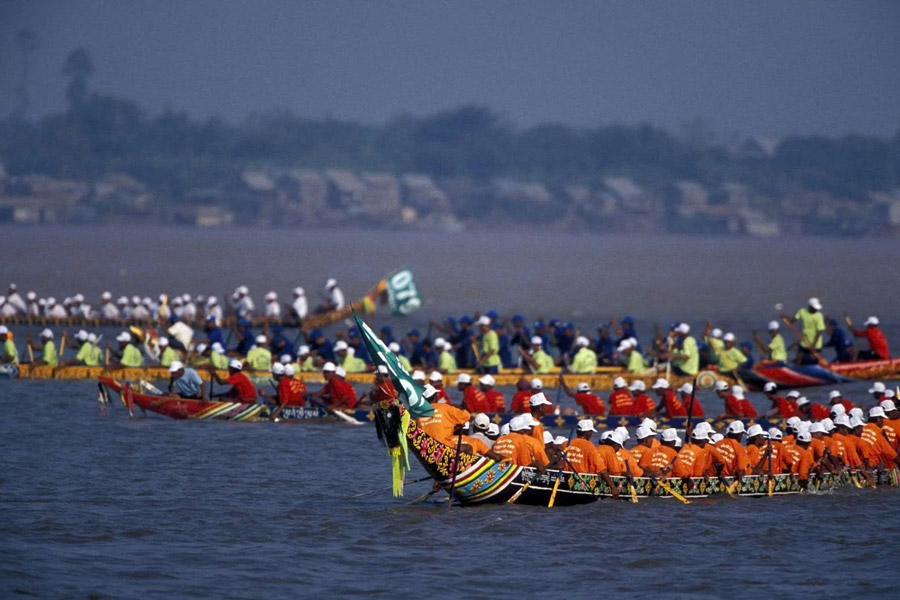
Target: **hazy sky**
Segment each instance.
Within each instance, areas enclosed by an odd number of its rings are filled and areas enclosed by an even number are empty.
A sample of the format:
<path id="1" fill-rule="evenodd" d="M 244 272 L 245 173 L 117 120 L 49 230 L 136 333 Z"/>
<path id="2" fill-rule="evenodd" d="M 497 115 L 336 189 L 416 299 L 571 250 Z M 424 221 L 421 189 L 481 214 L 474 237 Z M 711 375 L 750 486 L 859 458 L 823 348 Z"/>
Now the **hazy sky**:
<path id="1" fill-rule="evenodd" d="M 41 46 L 34 56 L 31 115 L 41 115 L 63 108 L 65 81 L 59 69 L 70 51 L 83 44 L 92 52 L 96 70 L 91 89 L 132 98 L 154 113 L 168 106 L 199 116 L 220 115 L 235 121 L 254 111 L 285 107 L 300 115 L 380 122 L 400 113 L 425 114 L 471 102 L 491 106 L 521 126 L 550 121 L 589 126 L 647 121 L 675 129 L 693 116 L 704 116 L 717 130 L 764 134 L 857 132 L 888 136 L 900 129 L 900 2 L 769 2 L 562 2 L 302 1 L 164 0 L 146 1 L 0 0 L 0 114 L 10 114 L 20 67 L 14 40 L 17 30 L 29 27 L 40 36 Z"/>

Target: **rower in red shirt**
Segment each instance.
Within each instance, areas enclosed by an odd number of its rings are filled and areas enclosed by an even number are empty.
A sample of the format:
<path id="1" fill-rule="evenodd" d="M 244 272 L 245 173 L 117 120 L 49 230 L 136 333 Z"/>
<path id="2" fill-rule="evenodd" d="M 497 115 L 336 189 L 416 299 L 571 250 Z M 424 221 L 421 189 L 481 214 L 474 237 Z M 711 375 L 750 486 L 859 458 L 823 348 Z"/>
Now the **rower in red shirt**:
<path id="1" fill-rule="evenodd" d="M 275 363 L 272 368 L 273 372 L 278 382 L 277 395 L 278 402 L 283 406 L 305 406 L 306 402 L 305 397 L 307 390 L 303 381 L 295 378 L 295 371 L 293 365 L 285 365 L 281 374 L 277 374 L 277 366 L 281 363 Z"/>
<path id="2" fill-rule="evenodd" d="M 777 384 L 773 382 L 767 382 L 763 389 L 764 393 L 771 403 L 770 411 L 765 414 L 767 419 L 776 418 L 781 418 L 786 419 L 795 416 L 795 406 L 785 397 L 777 394 Z"/>
<path id="3" fill-rule="evenodd" d="M 610 395 L 608 399 L 610 409 L 609 410 L 610 416 L 627 416 L 635 414 L 635 409 L 634 400 L 627 388 L 627 383 L 623 377 L 616 377 L 613 381 L 614 390 Z"/>
<path id="4" fill-rule="evenodd" d="M 510 411 L 515 414 L 521 414 L 525 412 L 530 412 L 529 398 L 535 393 L 542 390 L 539 388 L 534 391 L 527 379 L 523 377 L 518 380 L 516 385 L 517 390 L 511 401 Z M 535 379 L 534 381 L 540 382 L 540 379 Z"/>
<path id="5" fill-rule="evenodd" d="M 685 410 L 685 416 L 687 416 L 687 412 L 691 404 L 691 396 L 693 392 L 693 385 L 690 383 L 685 383 L 677 390 L 680 394 L 680 400 Z M 699 400 L 695 394 L 693 405 L 692 417 L 705 417 L 705 413 Z"/>
<path id="6" fill-rule="evenodd" d="M 255 403 L 257 399 L 257 391 L 254 385 L 243 371 L 243 363 L 237 359 L 232 359 L 228 365 L 228 371 L 229 375 L 226 379 L 222 379 L 211 364 L 209 366 L 210 377 L 214 379 L 219 385 L 230 385 L 231 387 L 228 391 L 220 394 L 216 394 L 216 397 L 226 397 L 236 402 L 249 403 Z"/>
<path id="7" fill-rule="evenodd" d="M 736 395 L 731 392 L 729 383 L 720 379 L 715 385 L 715 391 L 718 397 L 724 401 L 725 414 L 718 416 L 719 420 L 727 418 L 731 419 L 740 418 L 742 415 L 742 411 L 740 399 Z M 741 394 L 743 396 L 742 389 Z"/>
<path id="8" fill-rule="evenodd" d="M 804 420 L 819 421 L 829 417 L 829 412 L 827 407 L 822 404 L 810 402 L 808 398 L 802 396 L 797 399 L 797 416 Z"/>
<path id="9" fill-rule="evenodd" d="M 444 386 L 442 374 L 438 371 L 432 371 L 428 377 L 429 384 L 436 389 L 440 400 L 450 404 L 451 401 L 450 397 Z"/>
<path id="10" fill-rule="evenodd" d="M 867 339 L 870 349 L 859 351 L 854 360 L 886 360 L 890 358 L 890 352 L 887 340 L 883 332 L 879 326 L 879 319 L 875 316 L 871 316 L 865 321 L 864 325 L 865 329 L 853 329 L 849 316 L 844 316 L 855 337 L 863 337 Z"/>
<path id="11" fill-rule="evenodd" d="M 489 405 L 483 393 L 478 389 L 471 385 L 471 376 L 466 373 L 459 373 L 456 383 L 458 390 L 463 392 L 463 396 L 462 407 L 466 410 L 473 414 L 493 412 L 493 407 Z"/>
<path id="12" fill-rule="evenodd" d="M 566 384 L 564 376 L 560 373 L 559 383 L 566 395 L 574 399 L 584 415 L 604 415 L 606 411 L 606 406 L 602 398 L 590 392 L 590 385 L 586 382 L 579 382 L 576 387 L 576 391 L 574 394 Z"/>
<path id="13" fill-rule="evenodd" d="M 327 383 L 317 392 L 311 395 L 314 397 L 327 402 L 332 409 L 352 409 L 356 407 L 357 399 L 355 389 L 350 383 L 345 380 L 346 374 L 345 370 L 341 367 L 336 367 L 333 363 L 329 362 L 323 366 L 322 371 Z"/>
<path id="14" fill-rule="evenodd" d="M 646 392 L 646 385 L 643 380 L 637 379 L 632 382 L 629 390 L 634 396 L 633 402 L 635 415 L 643 417 L 648 417 L 655 414 L 656 406 L 655 401 Z"/>
<path id="15" fill-rule="evenodd" d="M 491 374 L 486 374 L 479 377 L 479 381 L 486 405 L 490 408 L 486 411 L 479 412 L 490 412 L 501 413 L 506 412 L 506 408 L 505 399 L 502 393 L 494 389 L 495 380 Z"/>
<path id="16" fill-rule="evenodd" d="M 683 417 L 687 415 L 686 409 L 678 397 L 675 391 L 671 389 L 667 380 L 659 377 L 651 387 L 657 395 L 660 400 L 659 404 L 656 409 L 657 414 L 670 418 L 675 417 Z"/>

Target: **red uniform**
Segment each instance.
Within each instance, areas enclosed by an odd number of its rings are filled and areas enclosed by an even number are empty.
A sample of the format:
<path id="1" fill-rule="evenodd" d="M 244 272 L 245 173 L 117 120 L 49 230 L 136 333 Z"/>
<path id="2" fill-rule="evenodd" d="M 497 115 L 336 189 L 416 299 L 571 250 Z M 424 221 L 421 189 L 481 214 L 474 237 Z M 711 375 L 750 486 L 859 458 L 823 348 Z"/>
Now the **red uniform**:
<path id="1" fill-rule="evenodd" d="M 529 400 L 531 396 L 534 392 L 530 390 L 521 390 L 516 392 L 512 399 L 510 410 L 516 414 L 522 414 L 527 412 L 531 412 Z"/>
<path id="2" fill-rule="evenodd" d="M 280 379 L 277 391 L 278 398 L 281 405 L 288 406 L 305 406 L 305 395 L 307 391 L 304 382 L 300 380 L 285 376 Z"/>
<path id="3" fill-rule="evenodd" d="M 687 411 L 685 406 L 674 390 L 666 390 L 664 398 L 664 407 L 666 414 L 669 418 L 676 417 L 683 417 L 687 416 Z"/>
<path id="4" fill-rule="evenodd" d="M 640 415 L 654 412 L 656 407 L 655 401 L 651 397 L 644 393 L 640 393 L 634 400 L 634 414 Z"/>
<path id="5" fill-rule="evenodd" d="M 796 415 L 796 407 L 787 398 L 780 396 L 776 396 L 772 399 L 778 411 L 778 417 L 786 419 Z"/>
<path id="6" fill-rule="evenodd" d="M 724 399 L 725 415 L 731 417 L 740 418 L 742 415 L 741 401 L 737 397 L 732 394 L 728 394 Z M 695 399 L 695 405 L 696 403 L 696 397 Z"/>
<path id="7" fill-rule="evenodd" d="M 330 380 L 325 386 L 329 399 L 332 408 L 341 408 L 352 409 L 356 407 L 357 401 L 356 391 L 352 384 L 336 376 L 332 376 Z"/>
<path id="8" fill-rule="evenodd" d="M 853 334 L 858 337 L 863 337 L 867 338 L 871 351 L 883 359 L 890 359 L 890 353 L 888 343 L 884 334 L 877 326 L 871 326 L 861 330 L 853 329 Z"/>
<path id="9" fill-rule="evenodd" d="M 610 407 L 610 416 L 622 416 L 635 414 L 635 409 L 634 400 L 628 390 L 620 389 L 612 392 L 608 399 Z"/>
<path id="10" fill-rule="evenodd" d="M 817 403 L 810 403 L 810 415 L 813 420 L 822 420 L 829 417 L 829 409 L 824 405 Z"/>
<path id="11" fill-rule="evenodd" d="M 587 392 L 575 393 L 574 398 L 575 402 L 581 407 L 585 415 L 604 415 L 606 411 L 606 406 L 602 398 L 594 394 Z"/>
<path id="12" fill-rule="evenodd" d="M 502 393 L 493 389 L 484 391 L 484 395 L 487 403 L 491 408 L 486 412 L 493 412 L 502 413 L 506 411 L 505 399 Z"/>
<path id="13" fill-rule="evenodd" d="M 488 402 L 484 393 L 480 390 L 470 385 L 464 389 L 463 396 L 465 409 L 472 413 L 493 412 L 493 407 Z"/>
<path id="14" fill-rule="evenodd" d="M 756 409 L 753 405 L 747 398 L 740 401 L 741 415 L 744 418 L 757 418 L 758 416 Z"/>
<path id="15" fill-rule="evenodd" d="M 436 388 L 437 394 L 439 398 L 444 400 L 445 403 L 451 403 L 450 397 L 445 387 L 441 386 L 442 387 Z"/>
<path id="16" fill-rule="evenodd" d="M 699 400 L 695 395 L 693 406 L 692 417 L 705 417 L 705 413 Z M 687 416 L 687 410 L 690 405 L 690 396 L 680 399 L 684 407 L 684 416 Z"/>
<path id="17" fill-rule="evenodd" d="M 255 402 L 257 398 L 257 392 L 255 387 L 247 375 L 242 372 L 237 372 L 228 376 L 226 383 L 232 385 L 237 394 L 235 399 L 240 402 Z"/>

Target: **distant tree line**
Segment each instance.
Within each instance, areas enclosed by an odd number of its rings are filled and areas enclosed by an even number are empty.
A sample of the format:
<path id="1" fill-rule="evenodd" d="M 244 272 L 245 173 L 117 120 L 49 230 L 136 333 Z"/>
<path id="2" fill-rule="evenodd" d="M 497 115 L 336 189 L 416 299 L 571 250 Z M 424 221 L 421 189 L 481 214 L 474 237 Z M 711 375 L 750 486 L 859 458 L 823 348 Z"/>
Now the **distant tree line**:
<path id="1" fill-rule="evenodd" d="M 255 165 L 322 168 L 339 167 L 359 171 L 420 172 L 440 178 L 459 176 L 481 181 L 496 177 L 513 177 L 558 186 L 573 183 L 596 185 L 605 175 L 624 175 L 650 186 L 687 178 L 711 185 L 733 180 L 771 193 L 794 186 L 861 200 L 869 190 L 885 190 L 900 186 L 900 132 L 889 138 L 854 135 L 842 137 L 800 136 L 783 139 L 772 156 L 747 157 L 703 135 L 677 135 L 651 124 L 619 125 L 579 128 L 552 123 L 521 129 L 488 107 L 471 105 L 422 117 L 402 115 L 378 126 L 330 119 L 307 119 L 281 110 L 251 115 L 238 125 L 215 118 L 198 120 L 183 112 L 168 110 L 153 116 L 132 100 L 90 92 L 88 83 L 94 67 L 88 52 L 79 48 L 68 57 L 62 72 L 69 80 L 66 92 L 68 110 L 36 121 L 26 120 L 21 106 L 0 124 L 0 157 L 10 174 L 39 173 L 59 177 L 90 180 L 111 172 L 125 172 L 147 183 L 161 196 L 178 202 L 192 189 L 211 186 L 239 170 Z M 26 39 L 20 42 L 31 47 L 36 43 Z"/>

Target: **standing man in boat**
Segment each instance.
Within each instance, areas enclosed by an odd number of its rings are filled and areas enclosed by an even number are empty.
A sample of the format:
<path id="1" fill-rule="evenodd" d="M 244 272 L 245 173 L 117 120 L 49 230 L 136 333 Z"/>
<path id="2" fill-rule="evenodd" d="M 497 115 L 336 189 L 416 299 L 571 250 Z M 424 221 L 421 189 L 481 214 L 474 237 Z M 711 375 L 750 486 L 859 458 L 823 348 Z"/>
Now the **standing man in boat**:
<path id="1" fill-rule="evenodd" d="M 675 348 L 666 353 L 671 363 L 673 372 L 677 375 L 695 377 L 699 371 L 699 349 L 696 340 L 690 334 L 690 326 L 686 323 L 681 322 L 674 330 L 676 341 Z"/>
<path id="2" fill-rule="evenodd" d="M 9 332 L 8 328 L 4 325 L 0 325 L 0 363 L 17 365 L 19 362 L 18 352 Z"/>
<path id="3" fill-rule="evenodd" d="M 308 313 L 308 302 L 306 297 L 304 288 L 299 286 L 294 288 L 292 292 L 293 298 L 291 306 L 291 316 L 299 325 L 305 319 Z"/>
<path id="4" fill-rule="evenodd" d="M 879 318 L 875 316 L 870 316 L 864 323 L 864 329 L 854 329 L 850 317 L 845 313 L 845 321 L 855 337 L 860 338 L 866 338 L 870 349 L 858 351 L 853 359 L 856 360 L 888 360 L 890 357 L 890 351 L 886 337 L 880 326 Z"/>
<path id="5" fill-rule="evenodd" d="M 243 371 L 243 363 L 237 359 L 230 359 L 228 366 L 228 377 L 224 379 L 220 377 L 213 366 L 209 365 L 208 369 L 211 377 L 218 384 L 232 386 L 225 392 L 214 395 L 217 397 L 226 397 L 236 402 L 247 403 L 255 403 L 257 399 L 257 391 L 254 385 L 247 375 Z"/>
<path id="6" fill-rule="evenodd" d="M 489 374 L 497 374 L 501 365 L 499 339 L 497 332 L 491 328 L 491 321 L 488 316 L 484 315 L 478 318 L 477 324 L 481 333 L 481 342 L 479 355 L 477 359 L 478 369 L 480 373 Z"/>
<path id="7" fill-rule="evenodd" d="M 782 363 L 787 361 L 787 351 L 784 339 L 780 332 L 780 326 L 778 322 L 774 320 L 769 322 L 768 327 L 768 331 L 770 335 L 770 341 L 766 344 L 759 338 L 755 330 L 753 332 L 753 339 L 762 354 L 769 360 Z"/>
<path id="8" fill-rule="evenodd" d="M 48 365 L 56 368 L 59 364 L 57 351 L 53 341 L 54 335 L 50 329 L 46 328 L 40 334 L 42 345 L 36 344 L 31 337 L 30 332 L 26 334 L 26 344 L 36 351 L 41 352 L 41 358 L 33 362 L 37 365 Z"/>
<path id="9" fill-rule="evenodd" d="M 783 321 L 791 325 L 800 321 L 801 336 L 797 360 L 798 364 L 816 364 L 819 360 L 813 355 L 823 347 L 825 331 L 825 322 L 822 312 L 823 306 L 817 297 L 811 297 L 808 301 L 808 305 L 799 309 L 792 318 L 785 314 L 780 315 Z"/>
<path id="10" fill-rule="evenodd" d="M 167 392 L 171 395 L 176 395 L 182 398 L 207 400 L 206 391 L 203 381 L 194 369 L 185 366 L 182 362 L 175 360 L 169 365 L 170 379 Z"/>

